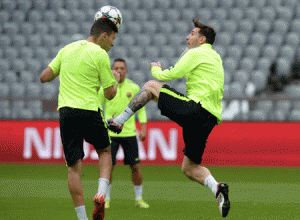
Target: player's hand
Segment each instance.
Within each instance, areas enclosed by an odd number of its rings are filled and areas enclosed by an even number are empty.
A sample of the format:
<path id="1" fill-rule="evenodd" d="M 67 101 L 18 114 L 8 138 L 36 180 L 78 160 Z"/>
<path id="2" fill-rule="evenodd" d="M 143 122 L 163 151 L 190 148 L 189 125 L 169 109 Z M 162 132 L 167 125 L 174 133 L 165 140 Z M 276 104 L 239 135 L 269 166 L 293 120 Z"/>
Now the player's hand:
<path id="1" fill-rule="evenodd" d="M 117 71 L 113 70 L 112 71 L 112 72 L 117 82 L 119 83 L 120 79 L 120 75 Z"/>
<path id="2" fill-rule="evenodd" d="M 150 64 L 151 68 L 154 66 L 156 66 L 161 67 L 161 63 L 159 62 L 153 62 Z"/>
<path id="3" fill-rule="evenodd" d="M 146 138 L 146 131 L 142 129 L 139 133 L 139 139 L 140 141 L 144 141 Z"/>

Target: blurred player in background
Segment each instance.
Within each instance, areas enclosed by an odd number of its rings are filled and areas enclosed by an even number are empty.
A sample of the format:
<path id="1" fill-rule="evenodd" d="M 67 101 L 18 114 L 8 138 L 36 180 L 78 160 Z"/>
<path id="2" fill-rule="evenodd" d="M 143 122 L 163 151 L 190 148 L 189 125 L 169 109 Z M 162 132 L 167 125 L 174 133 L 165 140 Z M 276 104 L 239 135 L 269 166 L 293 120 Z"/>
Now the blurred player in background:
<path id="1" fill-rule="evenodd" d="M 136 129 L 135 118 L 133 114 L 123 126 L 123 130 L 121 134 L 116 134 L 110 131 L 109 130 L 109 134 L 111 138 L 111 147 L 113 166 L 113 168 L 116 163 L 116 158 L 117 152 L 121 144 L 123 149 L 125 158 L 124 160 L 124 164 L 130 165 L 131 173 L 131 177 L 134 187 L 136 206 L 142 208 L 149 208 L 149 206 L 142 198 L 143 185 L 142 184 L 143 180 L 142 173 L 140 166 L 139 167 L 140 159 L 139 161 L 138 143 L 136 135 Z M 113 67 L 112 69 L 120 74 L 120 80 L 118 86 L 118 91 L 114 99 L 110 100 L 105 98 L 102 88 L 99 93 L 100 103 L 101 107 L 105 104 L 105 118 L 110 118 L 114 115 L 121 114 L 131 100 L 140 89 L 138 85 L 125 77 L 128 72 L 125 60 L 120 58 L 114 60 Z M 137 111 L 138 118 L 141 125 L 141 130 L 139 133 L 139 137 L 140 141 L 144 141 L 146 137 L 146 124 L 147 120 L 146 111 L 145 107 L 143 107 Z M 106 196 L 105 204 L 105 208 L 110 208 L 110 195 L 112 184 L 112 172 L 110 178 L 110 184 Z"/>
<path id="2" fill-rule="evenodd" d="M 151 63 L 151 71 L 153 76 L 160 80 L 169 81 L 186 77 L 187 95 L 186 97 L 164 83 L 153 80 L 147 82 L 144 86 L 135 96 L 123 112 L 115 118 L 107 119 L 106 121 L 110 129 L 117 133 L 122 132 L 122 125 L 138 110 L 151 100 L 157 101 L 161 114 L 168 117 L 183 128 L 183 136 L 185 144 L 184 157 L 182 164 L 182 170 L 184 174 L 192 180 L 197 182 L 210 188 L 217 199 L 222 216 L 226 217 L 230 208 L 230 202 L 228 196 L 228 185 L 225 183 L 218 183 L 214 178 L 206 167 L 201 166 L 202 157 L 208 137 L 215 125 L 221 123 L 221 111 L 222 113 L 221 101 L 223 97 L 224 87 L 224 71 L 221 58 L 217 52 L 212 49 L 216 34 L 212 27 L 202 24 L 199 20 L 194 18 L 193 21 L 195 27 L 186 38 L 189 50 L 186 51 L 173 68 L 162 71 L 160 63 Z"/>
<path id="3" fill-rule="evenodd" d="M 108 134 L 104 121 L 100 113 L 98 93 L 100 88 L 100 83 L 102 83 L 102 87 L 105 97 L 109 100 L 115 97 L 117 90 L 117 83 L 110 67 L 110 60 L 107 53 L 114 44 L 115 36 L 118 30 L 113 22 L 108 19 L 100 19 L 93 24 L 88 39 L 74 42 L 66 46 L 59 51 L 57 55 L 43 72 L 40 77 L 42 83 L 53 81 L 60 74 L 60 83 L 58 103 L 59 117 L 61 137 L 67 166 L 68 176 L 68 185 L 71 196 L 73 200 L 78 219 L 83 220 L 88 219 L 85 208 L 83 191 L 81 183 L 81 179 L 82 159 L 84 158 L 83 141 L 84 140 L 93 145 L 99 157 L 99 162 L 98 166 L 99 170 L 98 190 L 93 200 L 95 205 L 95 209 L 93 215 L 93 219 L 104 219 L 105 194 L 107 190 L 112 169 L 110 140 Z"/>

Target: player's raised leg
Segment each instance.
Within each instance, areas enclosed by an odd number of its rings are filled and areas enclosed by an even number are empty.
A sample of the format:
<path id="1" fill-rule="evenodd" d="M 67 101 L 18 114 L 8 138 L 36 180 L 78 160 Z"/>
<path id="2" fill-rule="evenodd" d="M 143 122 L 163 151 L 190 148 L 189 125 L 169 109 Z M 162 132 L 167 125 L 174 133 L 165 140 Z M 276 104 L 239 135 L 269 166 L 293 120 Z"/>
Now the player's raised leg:
<path id="1" fill-rule="evenodd" d="M 143 87 L 133 98 L 125 109 L 121 114 L 114 118 L 108 119 L 106 121 L 108 128 L 114 132 L 119 133 L 122 131 L 122 125 L 137 111 L 144 106 L 151 100 L 158 102 L 160 91 L 163 85 L 163 83 L 153 80 L 151 80 L 146 83 Z"/>
<path id="2" fill-rule="evenodd" d="M 183 161 L 182 166 L 182 170 L 185 175 L 190 179 L 197 182 L 210 188 L 216 198 L 219 205 L 220 212 L 223 217 L 227 217 L 230 207 L 230 203 L 228 195 L 228 185 L 225 183 L 218 183 L 211 174 L 209 170 L 205 167 L 192 161 L 186 156 L 185 155 Z"/>
<path id="3" fill-rule="evenodd" d="M 67 166 L 68 176 L 68 185 L 69 189 L 75 208 L 76 213 L 79 220 L 88 220 L 87 216 L 84 203 L 84 198 L 82 186 L 81 181 L 81 173 L 82 167 L 81 160 L 78 160 L 76 163 L 71 166 Z"/>

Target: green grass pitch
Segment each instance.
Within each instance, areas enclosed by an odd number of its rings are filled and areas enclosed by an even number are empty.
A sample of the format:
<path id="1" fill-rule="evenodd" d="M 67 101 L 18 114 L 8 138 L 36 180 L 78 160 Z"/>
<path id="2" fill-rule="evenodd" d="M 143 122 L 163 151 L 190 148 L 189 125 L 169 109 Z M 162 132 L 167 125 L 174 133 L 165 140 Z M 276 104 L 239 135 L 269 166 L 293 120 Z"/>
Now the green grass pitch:
<path id="1" fill-rule="evenodd" d="M 115 169 L 113 186 L 111 196 L 111 208 L 106 211 L 105 220 L 185 220 L 200 219 L 205 220 L 222 219 L 216 202 L 210 190 L 191 181 L 182 174 L 179 166 L 141 166 L 144 178 L 144 186 L 143 197 L 150 204 L 150 208 L 145 210 L 139 209 L 134 206 L 134 192 L 130 177 L 130 168 L 119 164 Z M 226 219 L 249 220 L 272 220 L 276 219 L 295 220 L 300 218 L 300 176 L 299 168 L 221 167 L 209 167 L 217 181 L 224 181 L 229 184 L 231 209 Z M 0 220 L 7 220 L 58 220 L 77 219 L 73 204 L 67 186 L 67 174 L 65 165 L 30 165 L 0 164 Z M 84 190 L 86 208 L 90 220 L 94 208 L 92 199 L 97 189 L 97 165 L 84 165 L 82 181 Z"/>

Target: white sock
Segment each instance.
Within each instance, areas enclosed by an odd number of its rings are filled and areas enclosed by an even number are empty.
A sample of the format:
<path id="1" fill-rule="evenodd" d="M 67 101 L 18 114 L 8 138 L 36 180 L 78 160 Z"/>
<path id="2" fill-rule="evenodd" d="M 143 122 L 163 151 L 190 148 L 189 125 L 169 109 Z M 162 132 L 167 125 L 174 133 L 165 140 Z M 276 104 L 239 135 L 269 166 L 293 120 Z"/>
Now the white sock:
<path id="1" fill-rule="evenodd" d="M 133 114 L 134 116 L 134 112 L 128 107 L 126 107 L 124 111 L 114 119 L 114 121 L 117 125 L 121 125 L 125 123 Z"/>
<path id="2" fill-rule="evenodd" d="M 205 186 L 211 189 L 214 195 L 216 196 L 218 183 L 214 178 L 212 175 L 210 175 L 205 179 L 204 184 Z"/>
<path id="3" fill-rule="evenodd" d="M 110 195 L 112 186 L 110 183 L 107 189 L 106 195 L 106 199 L 110 201 Z"/>
<path id="4" fill-rule="evenodd" d="M 109 180 L 104 178 L 99 178 L 98 183 L 98 190 L 97 194 L 103 193 L 102 194 L 104 197 L 105 199 L 106 194 L 109 184 Z"/>
<path id="5" fill-rule="evenodd" d="M 142 195 L 143 187 L 142 185 L 134 185 L 135 199 L 137 201 L 140 199 L 142 199 Z"/>
<path id="6" fill-rule="evenodd" d="M 83 204 L 83 206 L 75 207 L 76 215 L 77 213 L 78 220 L 88 220 L 85 207 Z"/>

